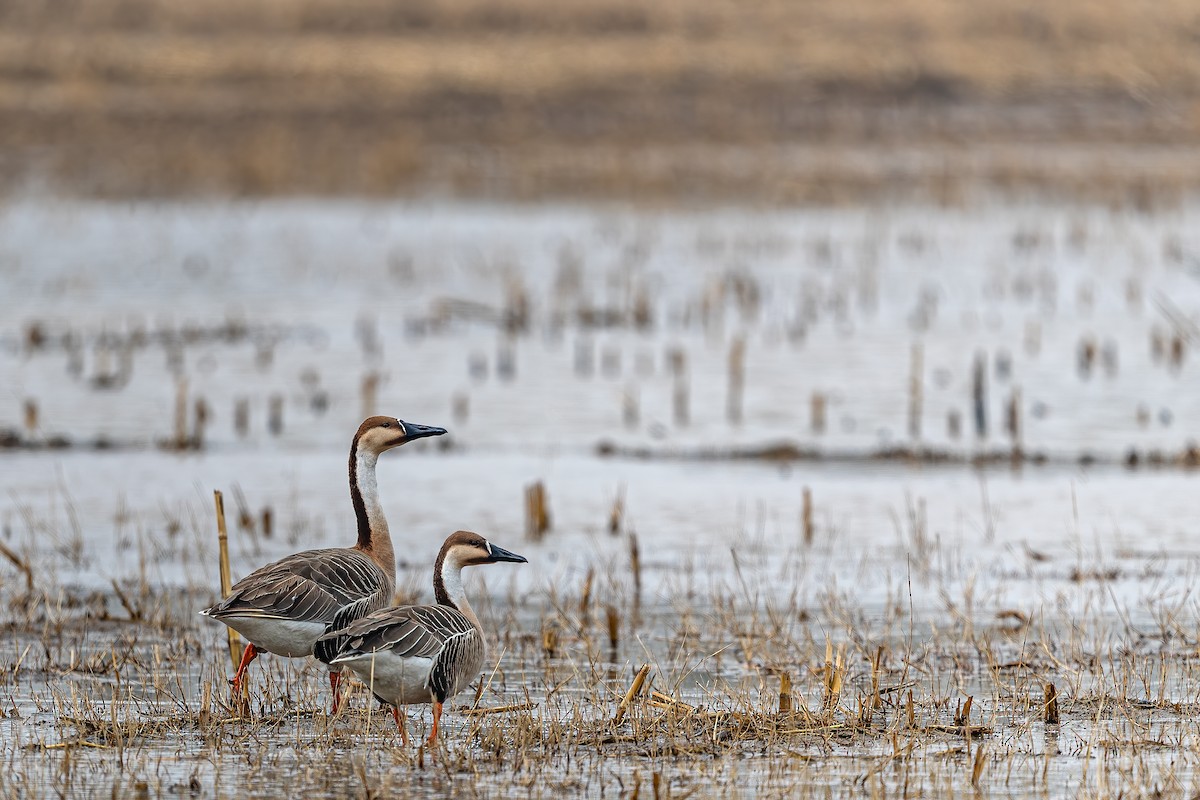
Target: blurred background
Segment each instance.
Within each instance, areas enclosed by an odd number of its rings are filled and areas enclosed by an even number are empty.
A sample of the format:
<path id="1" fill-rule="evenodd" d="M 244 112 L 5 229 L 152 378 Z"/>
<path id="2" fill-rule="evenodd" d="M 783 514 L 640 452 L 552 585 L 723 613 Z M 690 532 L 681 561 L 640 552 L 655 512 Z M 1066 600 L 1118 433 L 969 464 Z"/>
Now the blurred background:
<path id="1" fill-rule="evenodd" d="M 966 487 L 941 513 L 957 536 L 994 528 L 969 466 L 1002 469 L 1014 494 L 1045 489 L 1058 504 L 1083 467 L 1194 467 L 1200 396 L 1192 379 L 1200 266 L 1200 12 L 1194 3 L 854 0 L 839 2 L 384 0 L 55 0 L 0 3 L 0 436 L 5 536 L 29 546 L 45 530 L 81 554 L 112 537 L 191 527 L 207 540 L 211 488 L 237 487 L 244 529 L 266 531 L 265 510 L 295 545 L 341 542 L 348 527 L 343 452 L 363 415 L 380 412 L 452 429 L 451 437 L 417 444 L 381 467 L 384 501 L 416 492 L 428 502 L 390 505 L 415 545 L 462 526 L 489 530 L 506 545 L 530 532 L 525 489 L 543 481 L 563 549 L 637 527 L 655 530 L 664 549 L 754 531 L 812 538 L 814 528 L 873 539 L 893 523 L 913 482 Z M 263 557 L 261 537 L 238 552 L 241 568 Z M 1022 483 L 1030 467 L 1065 478 Z"/>
<path id="2" fill-rule="evenodd" d="M 417 0 L 400 4 L 378 0 L 216 0 L 201 6 L 169 0 L 49 0 L 43 3 L 7 2 L 0 8 L 0 104 L 4 186 L 11 194 L 39 190 L 102 198 L 445 195 L 506 201 L 596 198 L 622 201 L 758 203 L 960 202 L 975 191 L 1136 204 L 1178 201 L 1196 184 L 1200 15 L 1187 0 L 1152 2 L 898 0 L 642 3 L 623 0 Z"/>

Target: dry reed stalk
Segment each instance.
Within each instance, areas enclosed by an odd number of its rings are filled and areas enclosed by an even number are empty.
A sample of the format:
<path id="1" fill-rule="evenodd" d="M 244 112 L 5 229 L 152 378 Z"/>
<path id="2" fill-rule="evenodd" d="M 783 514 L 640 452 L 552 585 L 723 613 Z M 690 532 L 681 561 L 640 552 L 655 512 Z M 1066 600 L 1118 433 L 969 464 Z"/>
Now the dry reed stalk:
<path id="1" fill-rule="evenodd" d="M 844 661 L 845 643 L 839 644 L 835 657 L 831 640 L 826 641 L 826 657 L 824 681 L 825 693 L 823 706 L 826 712 L 831 712 L 837 707 L 840 697 L 840 692 L 843 685 L 845 673 Z"/>
<path id="2" fill-rule="evenodd" d="M 31 398 L 24 400 L 24 426 L 29 435 L 35 433 L 39 425 L 39 407 L 37 401 Z"/>
<path id="3" fill-rule="evenodd" d="M 1079 343 L 1077 350 L 1077 366 L 1081 378 L 1085 380 L 1090 379 L 1093 369 L 1097 352 L 1097 347 L 1095 341 L 1090 337 L 1084 337 Z"/>
<path id="4" fill-rule="evenodd" d="M 955 726 L 969 729 L 970 725 L 970 714 L 973 703 L 973 696 L 968 696 L 965 702 L 960 709 L 956 710 L 954 721 Z"/>
<path id="5" fill-rule="evenodd" d="M 639 396 L 637 386 L 631 385 L 626 387 L 622 393 L 622 414 L 623 424 L 628 428 L 636 428 L 640 421 Z"/>
<path id="6" fill-rule="evenodd" d="M 981 352 L 976 355 L 973 367 L 972 392 L 975 428 L 977 439 L 983 439 L 987 437 L 986 386 L 986 355 Z"/>
<path id="7" fill-rule="evenodd" d="M 498 342 L 495 362 L 496 366 L 495 370 L 497 377 L 504 381 L 511 381 L 515 379 L 517 372 L 515 346 L 511 338 L 503 338 Z"/>
<path id="8" fill-rule="evenodd" d="M 806 547 L 811 546 L 814 539 L 814 530 L 812 514 L 812 494 L 810 488 L 806 486 L 802 492 L 802 518 L 803 540 Z"/>
<path id="9" fill-rule="evenodd" d="M 675 373 L 672 397 L 673 401 L 673 415 L 674 423 L 680 427 L 685 427 L 690 423 L 689 384 L 686 367 Z"/>
<path id="10" fill-rule="evenodd" d="M 985 764 L 985 747 L 981 744 L 976 751 L 972 771 L 971 781 L 972 785 L 976 790 L 980 790 L 980 782 Z"/>
<path id="11" fill-rule="evenodd" d="M 556 629 L 552 627 L 545 627 L 542 633 L 542 646 L 546 659 L 553 659 L 557 651 L 559 640 L 558 633 Z"/>
<path id="12" fill-rule="evenodd" d="M 1044 690 L 1044 722 L 1048 725 L 1058 725 L 1060 720 L 1057 691 L 1054 683 L 1046 682 Z"/>
<path id="13" fill-rule="evenodd" d="M 240 438 L 244 438 L 248 435 L 249 429 L 249 401 L 245 398 L 239 398 L 235 401 L 234 414 L 234 426 L 236 435 Z"/>
<path id="14" fill-rule="evenodd" d="M 34 583 L 32 570 L 28 563 L 2 541 L 0 541 L 0 554 L 9 560 L 25 577 L 26 587 L 27 592 L 32 593 Z"/>
<path id="15" fill-rule="evenodd" d="M 624 507 L 623 486 L 618 492 L 611 507 L 608 527 L 610 534 L 615 535 L 619 533 L 622 527 Z"/>
<path id="16" fill-rule="evenodd" d="M 539 541 L 550 528 L 550 519 L 545 488 L 543 482 L 539 481 L 526 487 L 525 493 L 526 519 L 526 536 L 531 539 Z"/>
<path id="17" fill-rule="evenodd" d="M 361 415 L 364 419 L 375 415 L 377 406 L 377 394 L 380 382 L 380 376 L 378 372 L 374 371 L 370 371 L 363 376 L 361 384 L 361 395 L 362 399 L 361 410 Z"/>
<path id="18" fill-rule="evenodd" d="M 826 398 L 824 394 L 819 392 L 813 392 L 810 401 L 810 423 L 811 429 L 814 434 L 820 434 L 824 432 L 826 427 Z"/>
<path id="19" fill-rule="evenodd" d="M 283 430 L 283 422 L 284 400 L 282 395 L 274 394 L 270 396 L 268 403 L 268 431 L 273 436 L 277 436 L 281 434 Z"/>
<path id="20" fill-rule="evenodd" d="M 193 410 L 193 429 L 191 437 L 189 441 L 191 447 L 195 449 L 202 449 L 203 447 L 205 429 L 209 418 L 209 411 L 207 402 L 202 398 L 197 398 L 194 403 Z"/>
<path id="21" fill-rule="evenodd" d="M 636 329 L 640 331 L 647 331 L 653 325 L 653 311 L 645 285 L 637 287 L 635 293 L 631 318 Z"/>
<path id="22" fill-rule="evenodd" d="M 197 721 L 201 729 L 207 729 L 211 721 L 212 691 L 212 683 L 206 680 L 203 685 L 200 701 L 200 707 L 197 717 Z"/>
<path id="23" fill-rule="evenodd" d="M 739 337 L 731 342 L 728 359 L 727 418 L 731 424 L 738 424 L 742 421 L 745 374 L 745 338 Z"/>
<path id="24" fill-rule="evenodd" d="M 214 500 L 218 527 L 219 563 L 222 598 L 227 598 L 231 593 L 232 585 L 228 551 L 226 518 L 222 493 L 218 490 L 214 490 Z M 228 642 L 231 659 L 234 669 L 238 667 L 242 654 L 242 647 L 239 636 L 231 627 L 227 627 Z M 243 681 L 243 689 L 247 685 Z"/>
<path id="25" fill-rule="evenodd" d="M 630 553 L 630 566 L 633 577 L 635 594 L 634 595 L 635 607 L 640 606 L 640 602 L 642 590 L 642 583 L 640 567 L 640 556 L 638 542 L 636 534 L 631 532 L 629 535 Z"/>
<path id="26" fill-rule="evenodd" d="M 590 566 L 585 577 L 580 599 L 579 607 L 580 633 L 581 638 L 586 638 L 587 629 L 590 627 L 591 596 L 594 577 L 594 569 Z"/>
<path id="27" fill-rule="evenodd" d="M 234 485 L 235 498 L 238 508 L 238 524 L 240 530 L 247 533 L 255 543 L 256 551 L 258 548 L 255 520 L 244 494 L 239 485 Z"/>
<path id="28" fill-rule="evenodd" d="M 138 621 L 142 619 L 142 613 L 131 601 L 126 594 L 120 587 L 115 578 L 111 578 L 110 583 L 118 599 L 129 616 L 130 621 Z"/>
<path id="29" fill-rule="evenodd" d="M 792 693 L 792 683 L 790 673 L 784 672 L 780 675 L 780 686 L 778 698 L 778 709 L 780 714 L 789 714 L 793 711 Z"/>
<path id="30" fill-rule="evenodd" d="M 656 690 L 652 690 L 647 703 L 654 707 L 684 714 L 692 714 L 697 711 L 696 707 L 670 696 Z"/>
<path id="31" fill-rule="evenodd" d="M 32 351 L 40 349 L 46 344 L 47 334 L 41 322 L 36 320 L 29 323 L 26 328 L 25 337 L 25 343 L 27 350 Z"/>
<path id="32" fill-rule="evenodd" d="M 923 346 L 919 343 L 914 343 L 911 348 L 910 361 L 909 396 L 908 430 L 910 438 L 914 440 L 919 440 L 921 435 L 921 420 L 923 400 Z"/>
<path id="33" fill-rule="evenodd" d="M 273 510 L 268 506 L 263 508 L 261 515 L 261 530 L 263 538 L 271 538 L 273 531 Z"/>
<path id="34" fill-rule="evenodd" d="M 613 725 L 616 726 L 620 724 L 623 719 L 628 707 L 640 692 L 649 674 L 651 667 L 649 664 L 644 664 L 639 670 L 635 676 L 628 690 L 619 705 L 613 720 Z"/>
<path id="35" fill-rule="evenodd" d="M 620 615 L 614 605 L 606 605 L 606 620 L 610 647 L 612 651 L 616 651 L 619 644 L 619 631 Z"/>
<path id="36" fill-rule="evenodd" d="M 495 707 L 463 709 L 460 713 L 465 716 L 480 716 L 529 710 L 535 708 L 537 704 L 531 701 L 525 701 L 520 703 Z"/>
<path id="37" fill-rule="evenodd" d="M 181 378 L 177 381 L 174 423 L 174 436 L 173 445 L 178 449 L 184 449 L 187 445 L 188 440 L 187 433 L 187 378 Z"/>
<path id="38" fill-rule="evenodd" d="M 1021 391 L 1019 387 L 1014 387 L 1010 396 L 1006 411 L 1006 429 L 1010 437 L 1014 454 L 1019 453 L 1021 442 Z"/>
<path id="39" fill-rule="evenodd" d="M 871 694 L 868 701 L 865 705 L 863 722 L 869 724 L 875 711 L 883 706 L 880 694 L 880 682 L 882 661 L 884 652 L 884 646 L 880 644 L 871 660 Z"/>

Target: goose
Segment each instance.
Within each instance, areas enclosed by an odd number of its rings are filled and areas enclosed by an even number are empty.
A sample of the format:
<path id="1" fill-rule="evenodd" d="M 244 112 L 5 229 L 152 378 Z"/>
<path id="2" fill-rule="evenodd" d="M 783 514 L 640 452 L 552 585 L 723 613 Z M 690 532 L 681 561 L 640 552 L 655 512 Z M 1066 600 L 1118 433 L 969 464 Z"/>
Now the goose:
<path id="1" fill-rule="evenodd" d="M 350 496 L 357 520 L 357 542 L 353 547 L 306 550 L 257 569 L 234 585 L 229 597 L 199 613 L 231 627 L 249 641 L 231 683 L 236 697 L 247 668 L 261 651 L 292 658 L 312 655 L 315 642 L 335 621 L 338 628 L 393 601 L 396 572 L 393 544 L 377 492 L 376 465 L 379 454 L 416 439 L 446 434 L 444 428 L 415 424 L 384 416 L 373 416 L 363 421 L 353 439 L 349 459 Z M 331 671 L 332 714 L 337 712 L 340 671 Z"/>
<path id="2" fill-rule="evenodd" d="M 445 540 L 434 564 L 433 581 L 436 604 L 385 608 L 363 616 L 342 629 L 329 632 L 316 641 L 314 655 L 332 668 L 346 666 L 359 676 L 379 701 L 390 705 L 405 746 L 409 741 L 400 713 L 399 705 L 433 703 L 433 725 L 425 746 L 432 746 L 436 740 L 443 704 L 479 676 L 486 657 L 486 642 L 482 628 L 465 595 L 461 574 L 463 567 L 501 562 L 526 563 L 527 559 L 493 544 L 475 532 L 457 531 Z"/>

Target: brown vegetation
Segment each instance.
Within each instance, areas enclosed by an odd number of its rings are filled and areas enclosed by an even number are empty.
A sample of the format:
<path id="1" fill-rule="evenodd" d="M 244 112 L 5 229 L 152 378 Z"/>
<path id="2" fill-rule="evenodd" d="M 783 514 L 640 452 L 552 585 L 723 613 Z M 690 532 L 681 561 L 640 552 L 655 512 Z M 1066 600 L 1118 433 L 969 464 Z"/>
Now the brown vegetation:
<path id="1" fill-rule="evenodd" d="M 972 185 L 1091 194 L 1109 184 L 1121 193 L 1185 192 L 1200 176 L 1200 161 L 1185 150 L 1200 135 L 1200 15 L 1184 0 L 1145 5 L 938 0 L 734 3 L 535 2 L 531 0 L 412 2 L 309 0 L 189 4 L 165 0 L 100 0 L 96 2 L 2 3 L 0 9 L 0 178 L 11 189 L 35 180 L 83 194 L 305 193 L 388 194 L 429 188 L 489 196 L 741 197 L 777 201 L 840 201 L 884 191 L 952 201 Z"/>

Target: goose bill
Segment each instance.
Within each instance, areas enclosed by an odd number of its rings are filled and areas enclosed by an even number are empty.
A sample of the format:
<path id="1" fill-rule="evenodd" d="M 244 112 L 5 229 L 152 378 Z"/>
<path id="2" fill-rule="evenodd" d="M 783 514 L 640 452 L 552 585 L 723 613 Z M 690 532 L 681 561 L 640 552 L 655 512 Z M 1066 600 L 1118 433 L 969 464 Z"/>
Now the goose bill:
<path id="1" fill-rule="evenodd" d="M 426 437 L 443 435 L 447 433 L 446 429 L 440 427 L 423 425 L 415 423 L 406 422 L 402 422 L 403 427 L 405 432 L 395 444 L 402 444 L 417 439 Z"/>
<path id="2" fill-rule="evenodd" d="M 527 563 L 527 559 L 520 555 L 513 553 L 491 543 L 490 548 L 490 556 L 482 563 L 508 562 Z"/>

